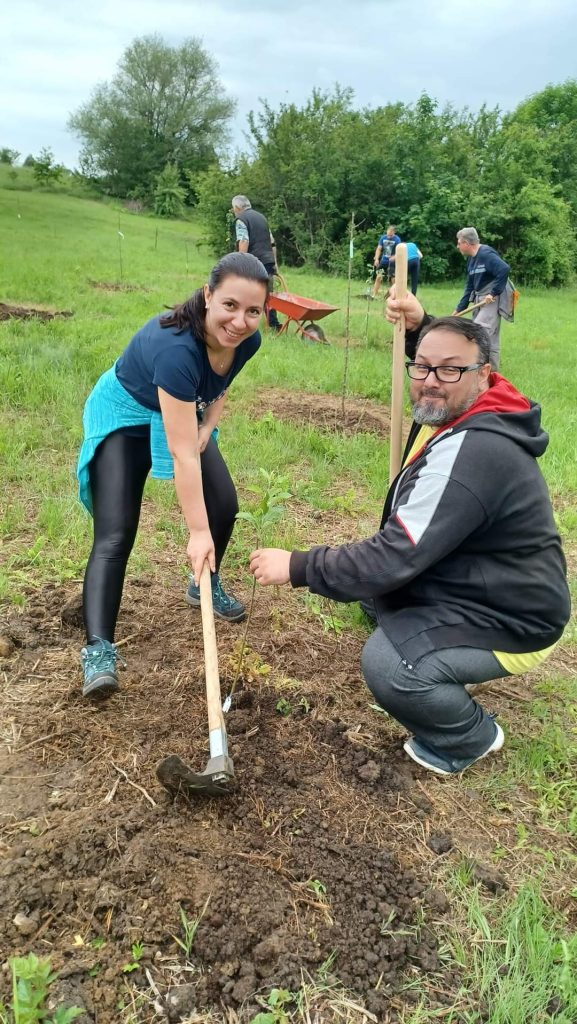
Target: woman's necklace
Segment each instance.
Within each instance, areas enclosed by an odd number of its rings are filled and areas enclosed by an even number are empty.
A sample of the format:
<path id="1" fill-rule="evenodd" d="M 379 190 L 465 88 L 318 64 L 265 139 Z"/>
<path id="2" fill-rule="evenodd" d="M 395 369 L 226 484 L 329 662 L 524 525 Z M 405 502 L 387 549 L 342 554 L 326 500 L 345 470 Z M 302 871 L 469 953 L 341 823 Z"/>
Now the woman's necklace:
<path id="1" fill-rule="evenodd" d="M 232 354 L 225 350 L 222 356 L 217 356 L 212 348 L 208 347 L 212 356 L 209 360 L 214 371 L 218 373 L 224 370 L 225 372 L 229 369 L 234 357 L 234 351 Z"/>

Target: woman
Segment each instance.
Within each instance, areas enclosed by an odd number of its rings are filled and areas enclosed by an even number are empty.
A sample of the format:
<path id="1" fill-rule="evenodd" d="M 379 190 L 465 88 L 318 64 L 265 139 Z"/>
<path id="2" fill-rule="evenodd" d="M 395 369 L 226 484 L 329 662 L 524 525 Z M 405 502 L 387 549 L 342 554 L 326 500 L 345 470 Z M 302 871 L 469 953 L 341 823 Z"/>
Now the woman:
<path id="1" fill-rule="evenodd" d="M 80 498 L 94 518 L 94 540 L 84 579 L 83 610 L 87 642 L 81 653 L 84 696 L 108 696 L 118 689 L 114 636 L 127 562 L 136 536 L 145 481 L 151 468 L 153 478 L 174 479 L 177 495 L 189 532 L 187 556 L 193 571 L 185 599 L 194 607 L 200 604 L 198 583 L 205 560 L 210 564 L 215 615 L 230 621 L 239 621 L 246 615 L 242 604 L 223 590 L 218 570 L 231 535 L 238 507 L 235 488 L 215 440 L 228 386 L 261 345 L 258 327 L 268 294 L 269 275 L 258 259 L 243 252 L 226 255 L 213 269 L 207 284 L 165 315 L 156 316 L 138 331 L 113 367 L 100 378 L 87 401 L 84 413 L 84 437 L 78 468 Z"/>

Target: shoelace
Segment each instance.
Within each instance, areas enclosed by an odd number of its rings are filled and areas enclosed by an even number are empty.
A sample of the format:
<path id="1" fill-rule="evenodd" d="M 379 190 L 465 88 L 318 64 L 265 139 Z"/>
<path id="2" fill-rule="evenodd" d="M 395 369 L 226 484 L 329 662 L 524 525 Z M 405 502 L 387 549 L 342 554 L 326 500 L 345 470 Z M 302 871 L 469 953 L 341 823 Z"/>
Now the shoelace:
<path id="1" fill-rule="evenodd" d="M 105 669 L 110 667 L 115 668 L 118 660 L 126 668 L 126 663 L 113 644 L 108 647 L 102 646 L 90 645 L 85 648 L 86 653 L 85 658 L 89 665 L 90 669 L 98 670 Z M 95 637 L 101 644 L 105 643 L 101 638 Z"/>
<path id="2" fill-rule="evenodd" d="M 223 607 L 231 608 L 235 602 L 234 598 L 226 594 L 223 588 L 219 577 L 216 575 L 213 579 L 213 589 L 212 587 L 213 598 Z"/>

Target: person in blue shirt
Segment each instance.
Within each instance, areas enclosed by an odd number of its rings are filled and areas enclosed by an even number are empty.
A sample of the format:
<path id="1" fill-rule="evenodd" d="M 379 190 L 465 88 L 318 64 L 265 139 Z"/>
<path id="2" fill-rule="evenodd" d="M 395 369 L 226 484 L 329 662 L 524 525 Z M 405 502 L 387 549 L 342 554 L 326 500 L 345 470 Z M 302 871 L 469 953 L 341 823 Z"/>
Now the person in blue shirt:
<path id="1" fill-rule="evenodd" d="M 408 277 L 412 294 L 416 295 L 419 280 L 421 259 L 423 258 L 422 253 L 414 242 L 406 242 L 407 254 L 407 267 Z M 392 275 L 394 275 L 395 256 L 393 255 L 389 261 L 389 268 L 392 264 Z"/>
<path id="2" fill-rule="evenodd" d="M 466 227 L 457 232 L 457 247 L 462 254 L 467 257 L 467 278 L 464 292 L 452 315 L 459 313 L 472 304 L 483 303 L 480 307 L 472 312 L 473 320 L 485 327 L 490 337 L 490 361 L 493 371 L 498 370 L 500 354 L 500 297 L 506 289 L 510 267 L 492 247 L 480 243 L 479 235 L 474 227 Z"/>
<path id="3" fill-rule="evenodd" d="M 373 260 L 375 279 L 372 294 L 372 298 L 376 298 L 379 292 L 383 278 L 386 274 L 388 281 L 392 276 L 392 271 L 394 267 L 394 262 L 391 267 L 390 261 L 398 244 L 400 243 L 401 239 L 396 233 L 396 228 L 392 225 L 388 225 L 386 232 L 379 237 Z"/>
<path id="4" fill-rule="evenodd" d="M 233 530 L 238 507 L 235 487 L 215 438 L 229 385 L 262 344 L 258 328 L 269 292 L 269 274 L 258 258 L 246 253 L 230 253 L 213 268 L 207 284 L 164 315 L 155 316 L 137 332 L 115 364 L 100 378 L 87 400 L 83 414 L 84 436 L 77 469 L 80 499 L 93 517 L 94 540 L 84 579 L 83 604 L 86 644 L 81 653 L 84 697 L 107 696 L 119 689 L 114 635 L 128 559 L 136 537 L 145 482 L 150 470 L 153 477 L 173 480 L 189 535 L 186 552 L 193 573 L 185 597 L 190 605 L 200 606 L 198 582 L 205 562 L 210 564 L 214 614 L 233 622 L 245 617 L 244 605 L 223 590 L 218 570 Z"/>

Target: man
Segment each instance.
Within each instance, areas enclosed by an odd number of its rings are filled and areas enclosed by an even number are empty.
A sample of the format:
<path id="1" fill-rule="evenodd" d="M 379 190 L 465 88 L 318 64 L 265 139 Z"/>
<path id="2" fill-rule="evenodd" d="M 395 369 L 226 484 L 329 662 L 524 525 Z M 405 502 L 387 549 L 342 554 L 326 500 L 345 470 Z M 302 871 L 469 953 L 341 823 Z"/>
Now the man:
<path id="1" fill-rule="evenodd" d="M 489 338 L 480 324 L 451 317 L 431 321 L 411 294 L 401 301 L 390 299 L 386 316 L 394 321 L 405 310 L 408 350 L 417 352 L 408 365 L 413 418 L 401 472 L 388 491 L 379 531 L 372 538 L 334 548 L 319 546 L 306 551 L 258 550 L 251 554 L 251 571 L 262 585 L 289 583 L 339 601 L 371 601 L 378 626 L 362 650 L 362 673 L 379 704 L 413 734 L 403 746 L 409 756 L 424 767 L 443 776 L 457 773 L 504 745 L 502 728 L 470 696 L 465 686 L 528 670 L 543 661 L 560 637 L 570 614 L 566 567 L 547 489 L 536 461 L 549 442 L 540 425 L 540 409 L 489 367 Z"/>
<path id="2" fill-rule="evenodd" d="M 274 275 L 278 273 L 275 241 L 264 215 L 252 209 L 250 200 L 245 195 L 237 195 L 232 200 L 232 209 L 235 217 L 236 245 L 238 251 L 250 253 L 258 258 L 263 264 L 271 279 L 271 291 L 274 284 Z M 268 308 L 267 319 L 270 328 L 280 332 L 281 326 L 277 316 L 276 310 Z"/>
<path id="3" fill-rule="evenodd" d="M 388 280 L 391 280 L 392 275 L 394 268 L 394 262 L 390 263 L 393 256 L 397 245 L 401 241 L 400 237 L 396 234 L 396 228 L 392 225 L 387 227 L 385 234 L 380 235 L 376 248 L 373 262 L 375 273 L 375 279 L 373 287 L 372 298 L 376 298 L 379 292 L 383 278 L 386 274 Z"/>
<path id="4" fill-rule="evenodd" d="M 500 297 L 505 293 L 510 267 L 491 246 L 481 244 L 475 227 L 466 227 L 457 232 L 457 247 L 462 254 L 467 257 L 467 279 L 464 293 L 454 312 L 459 313 L 471 304 L 482 302 L 482 306 L 473 312 L 473 319 L 487 329 L 490 341 L 490 361 L 493 371 L 499 368 L 500 328 Z"/>
<path id="5" fill-rule="evenodd" d="M 410 289 L 413 295 L 416 295 L 417 291 L 420 273 L 420 266 L 423 255 L 416 243 L 407 240 L 406 244 L 407 262 L 407 275 L 410 282 Z M 389 258 L 389 268 L 394 277 L 394 271 L 395 257 L 394 255 Z"/>

